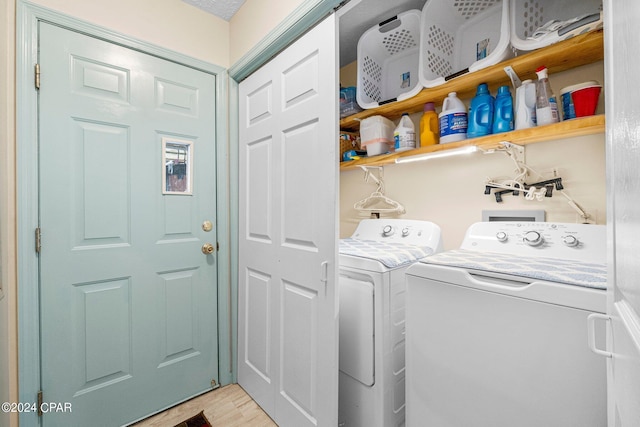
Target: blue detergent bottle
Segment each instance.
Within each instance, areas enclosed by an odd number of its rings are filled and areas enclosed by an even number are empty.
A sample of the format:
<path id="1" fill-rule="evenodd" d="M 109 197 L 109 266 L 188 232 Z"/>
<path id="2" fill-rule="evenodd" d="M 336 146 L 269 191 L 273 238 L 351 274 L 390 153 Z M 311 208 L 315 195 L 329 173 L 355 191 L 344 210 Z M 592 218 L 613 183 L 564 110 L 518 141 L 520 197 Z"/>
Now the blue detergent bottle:
<path id="1" fill-rule="evenodd" d="M 513 100 L 508 86 L 507 85 L 499 87 L 495 100 L 494 117 L 492 130 L 493 134 L 498 133 L 507 132 L 514 129 L 514 119 Z"/>
<path id="2" fill-rule="evenodd" d="M 488 85 L 485 83 L 481 83 L 477 88 L 476 95 L 472 100 L 469 108 L 467 137 L 470 138 L 478 137 L 488 135 L 492 133 L 492 129 L 494 112 L 494 98 L 489 92 Z"/>

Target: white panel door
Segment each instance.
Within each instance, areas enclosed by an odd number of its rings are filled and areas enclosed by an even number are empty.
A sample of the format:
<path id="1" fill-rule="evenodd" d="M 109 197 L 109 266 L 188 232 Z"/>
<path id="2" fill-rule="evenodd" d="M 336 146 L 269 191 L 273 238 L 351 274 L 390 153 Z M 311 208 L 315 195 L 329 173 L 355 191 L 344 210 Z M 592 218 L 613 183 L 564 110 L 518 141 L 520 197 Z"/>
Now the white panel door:
<path id="1" fill-rule="evenodd" d="M 337 160 L 336 149 L 338 116 L 337 109 L 337 74 L 335 20 L 333 14 L 240 84 L 240 145 L 239 308 L 238 381 L 280 426 L 337 426 L 338 357 L 336 272 L 337 256 Z"/>
<path id="2" fill-rule="evenodd" d="M 635 0 L 607 0 L 605 4 L 606 32 L 605 42 L 607 130 L 608 220 L 610 236 L 609 258 L 610 272 L 609 306 L 608 311 L 612 325 L 610 339 L 612 356 L 609 368 L 609 427 L 640 427 L 640 266 L 638 262 L 640 227 L 640 175 L 638 167 L 640 160 L 640 100 L 637 89 L 637 75 L 640 68 L 640 42 L 638 38 L 638 23 L 640 19 L 640 4 Z"/>
<path id="3" fill-rule="evenodd" d="M 200 250 L 205 242 L 216 242 L 215 230 L 207 232 L 201 226 L 205 219 L 215 223 L 215 76 L 165 60 L 46 23 L 40 23 L 40 57 L 42 80 L 39 96 L 40 225 L 43 237 L 40 258 L 40 282 L 42 391 L 46 402 L 70 402 L 73 411 L 44 413 L 42 426 L 123 425 L 211 389 L 211 379 L 217 379 L 217 265 L 215 253 L 206 255 Z"/>

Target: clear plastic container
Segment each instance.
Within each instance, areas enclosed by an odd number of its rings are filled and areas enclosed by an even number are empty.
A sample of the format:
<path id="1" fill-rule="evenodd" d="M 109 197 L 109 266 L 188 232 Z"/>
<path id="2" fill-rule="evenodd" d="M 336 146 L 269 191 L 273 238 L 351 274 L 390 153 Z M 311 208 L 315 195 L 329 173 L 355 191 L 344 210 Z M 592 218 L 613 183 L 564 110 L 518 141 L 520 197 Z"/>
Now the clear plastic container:
<path id="1" fill-rule="evenodd" d="M 361 147 L 366 150 L 368 156 L 372 156 L 386 153 L 394 150 L 393 131 L 394 133 L 394 123 L 390 120 L 380 115 L 366 118 L 361 121 L 360 125 Z"/>

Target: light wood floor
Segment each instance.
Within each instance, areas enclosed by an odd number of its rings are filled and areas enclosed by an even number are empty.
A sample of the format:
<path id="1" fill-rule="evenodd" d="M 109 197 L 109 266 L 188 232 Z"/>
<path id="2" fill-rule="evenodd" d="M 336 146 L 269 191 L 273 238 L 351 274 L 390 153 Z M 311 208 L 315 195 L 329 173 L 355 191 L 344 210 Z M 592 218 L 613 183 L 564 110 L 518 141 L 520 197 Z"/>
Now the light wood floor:
<path id="1" fill-rule="evenodd" d="M 187 419 L 203 410 L 210 423 L 215 427 L 264 427 L 277 426 L 271 419 L 239 385 L 231 384 L 212 391 L 192 399 L 182 404 L 135 424 L 134 427 L 171 427 Z"/>

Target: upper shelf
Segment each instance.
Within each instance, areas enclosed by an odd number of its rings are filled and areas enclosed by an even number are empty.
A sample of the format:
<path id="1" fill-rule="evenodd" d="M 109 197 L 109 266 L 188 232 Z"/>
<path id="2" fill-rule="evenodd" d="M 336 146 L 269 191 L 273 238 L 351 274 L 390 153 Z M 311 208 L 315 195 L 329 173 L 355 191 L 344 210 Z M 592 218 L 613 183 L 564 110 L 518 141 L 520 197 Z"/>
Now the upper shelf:
<path id="1" fill-rule="evenodd" d="M 392 120 L 398 119 L 404 113 L 417 113 L 422 111 L 424 103 L 431 102 L 440 105 L 449 92 L 457 92 L 460 98 L 471 98 L 474 94 L 477 86 L 481 83 L 488 83 L 492 91 L 496 91 L 497 87 L 506 84 L 510 84 L 510 80 L 504 70 L 505 66 L 511 66 L 521 79 L 536 79 L 535 69 L 544 64 L 548 69 L 550 74 L 556 73 L 599 61 L 604 59 L 603 38 L 603 30 L 598 30 L 569 39 L 510 59 L 490 67 L 455 78 L 440 86 L 424 89 L 418 95 L 403 101 L 395 102 L 371 109 L 343 118 L 340 122 L 340 130 L 358 131 L 360 120 L 375 115 L 381 115 Z"/>

